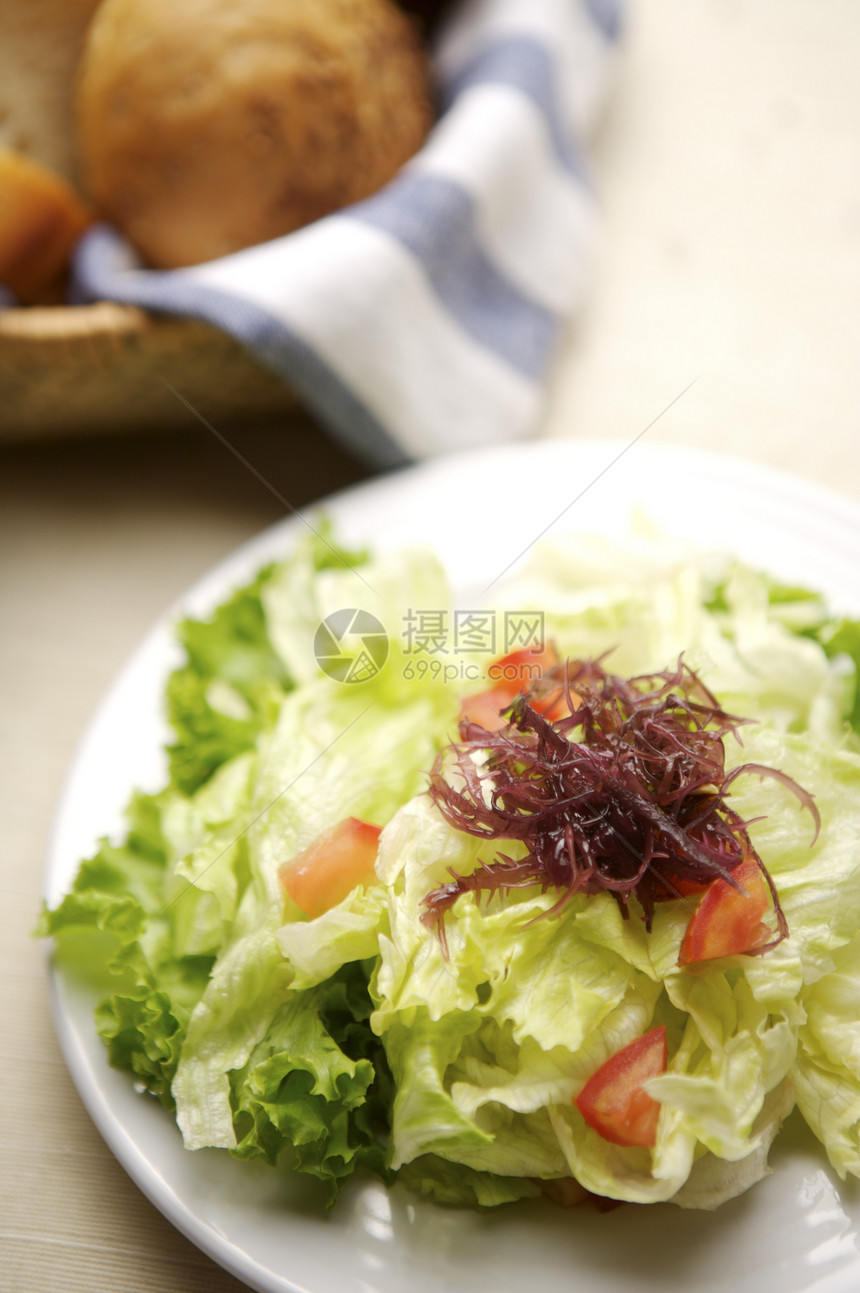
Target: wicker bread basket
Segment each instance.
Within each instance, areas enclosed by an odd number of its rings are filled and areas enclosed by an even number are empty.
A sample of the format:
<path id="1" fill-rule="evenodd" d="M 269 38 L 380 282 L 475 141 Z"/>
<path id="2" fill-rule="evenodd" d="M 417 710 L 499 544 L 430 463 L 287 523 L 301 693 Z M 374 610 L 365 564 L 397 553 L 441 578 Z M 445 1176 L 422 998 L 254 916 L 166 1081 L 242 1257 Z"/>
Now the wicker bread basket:
<path id="1" fill-rule="evenodd" d="M 256 365 L 243 348 L 221 332 L 194 321 L 152 315 L 136 308 L 103 303 L 80 307 L 0 308 L 0 440 L 100 432 L 187 427 L 192 414 L 163 383 L 167 381 L 216 425 L 277 415 L 296 406 L 295 398 L 277 377 Z M 70 120 L 74 78 L 85 29 L 98 0 L 0 0 L 0 146 L 20 150 L 74 182 L 76 169 Z"/>
<path id="2" fill-rule="evenodd" d="M 105 302 L 81 307 L 0 308 L 0 440 L 99 432 L 188 426 L 191 412 L 164 383 L 168 383 L 215 425 L 274 418 L 297 407 L 296 397 L 278 377 L 259 366 L 240 344 L 203 323 Z M 71 110 L 87 27 L 101 0 L 0 0 L 0 148 L 11 149 L 45 166 L 80 189 Z"/>
<path id="3" fill-rule="evenodd" d="M 48 436 L 188 427 L 192 414 L 164 382 L 168 382 L 217 426 L 278 416 L 296 408 L 296 397 L 279 378 L 259 366 L 233 339 L 204 323 L 148 313 L 137 308 L 104 302 L 86 306 L 0 310 L 0 436 L 6 440 Z"/>

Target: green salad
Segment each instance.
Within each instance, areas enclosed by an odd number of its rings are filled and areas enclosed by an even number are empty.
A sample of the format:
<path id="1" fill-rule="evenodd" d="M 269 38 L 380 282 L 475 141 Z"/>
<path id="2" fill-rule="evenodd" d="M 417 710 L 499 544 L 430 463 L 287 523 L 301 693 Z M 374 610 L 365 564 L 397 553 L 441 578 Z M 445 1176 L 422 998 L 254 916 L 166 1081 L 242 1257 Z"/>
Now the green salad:
<path id="1" fill-rule="evenodd" d="M 186 660 L 167 681 L 170 782 L 157 793 L 135 792 L 127 809 L 127 834 L 82 863 L 69 893 L 39 921 L 62 966 L 98 966 L 105 985 L 95 1022 L 111 1061 L 174 1113 L 186 1148 L 215 1147 L 318 1177 L 336 1193 L 355 1172 L 373 1173 L 451 1205 L 495 1205 L 542 1193 L 571 1202 L 587 1192 L 619 1200 L 715 1207 L 765 1175 L 770 1142 L 795 1104 L 841 1178 L 860 1171 L 860 623 L 834 619 L 815 593 L 782 585 L 728 558 L 679 553 L 651 537 L 623 546 L 572 536 L 541 546 L 489 608 L 455 608 L 439 561 L 427 550 L 339 554 L 325 529 L 231 595 L 210 617 L 177 625 Z M 347 625 L 362 628 L 351 667 L 334 665 Z M 478 695 L 489 706 L 486 724 L 468 701 Z M 637 787 L 650 776 L 657 788 L 646 804 Z M 638 826 L 619 824 L 636 798 Z"/>

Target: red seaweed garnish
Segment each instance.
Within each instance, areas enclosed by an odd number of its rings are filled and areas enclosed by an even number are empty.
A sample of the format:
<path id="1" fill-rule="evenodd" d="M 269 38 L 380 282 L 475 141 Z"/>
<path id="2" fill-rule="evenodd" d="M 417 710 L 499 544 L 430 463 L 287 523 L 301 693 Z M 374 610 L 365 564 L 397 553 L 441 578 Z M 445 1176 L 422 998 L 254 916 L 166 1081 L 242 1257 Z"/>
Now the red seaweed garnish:
<path id="1" fill-rule="evenodd" d="M 788 929 L 774 883 L 752 845 L 745 822 L 725 801 L 732 783 L 744 773 L 774 778 L 793 793 L 814 818 L 816 838 L 821 820 L 812 796 L 782 771 L 749 762 L 726 773 L 724 739 L 748 721 L 726 713 L 695 672 L 679 659 L 676 669 L 627 679 L 606 672 L 600 661 L 570 662 L 550 670 L 506 710 L 507 725 L 494 732 L 467 718 L 460 723 L 460 740 L 439 753 L 430 776 L 429 793 L 451 825 L 483 840 L 521 842 L 526 852 L 516 859 L 501 853 L 465 877 L 451 872 L 452 879 L 426 895 L 423 920 L 436 931 L 447 954 L 444 917 L 462 894 L 488 895 L 535 887 L 559 892 L 558 900 L 543 916 L 560 912 L 575 895 L 610 891 L 627 919 L 630 899 L 636 896 L 649 931 L 657 902 L 687 894 L 721 877 L 738 887 L 731 874 L 745 857 L 753 857 L 768 881 L 777 921 L 777 934 L 750 954 L 767 951 L 787 936 Z M 553 720 L 541 715 L 529 701 L 562 691 L 570 714 Z"/>

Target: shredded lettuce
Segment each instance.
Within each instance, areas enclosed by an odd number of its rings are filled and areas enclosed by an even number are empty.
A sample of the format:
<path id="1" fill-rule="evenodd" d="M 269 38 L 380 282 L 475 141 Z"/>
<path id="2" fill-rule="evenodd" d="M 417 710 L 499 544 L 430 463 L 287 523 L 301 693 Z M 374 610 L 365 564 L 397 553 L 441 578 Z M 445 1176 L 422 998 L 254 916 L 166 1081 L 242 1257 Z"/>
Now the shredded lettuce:
<path id="1" fill-rule="evenodd" d="M 402 625 L 414 608 L 450 609 L 446 577 L 430 553 L 341 553 L 325 526 L 203 620 L 184 619 L 177 629 L 187 660 L 168 680 L 170 784 L 156 795 L 134 795 L 123 842 L 102 841 L 58 906 L 42 912 L 38 933 L 54 938 L 60 963 L 87 975 L 105 995 L 95 1017 L 111 1061 L 175 1112 L 187 1148 L 211 1146 L 312 1174 L 327 1184 L 331 1201 L 355 1171 L 370 1171 L 448 1205 L 494 1206 L 570 1184 L 616 1199 L 713 1208 L 765 1175 L 769 1143 L 795 1102 L 841 1176 L 860 1170 L 860 715 L 860 622 L 832 619 L 817 594 L 777 583 L 734 561 L 683 554 L 644 537 L 633 549 L 571 538 L 545 545 L 493 610 L 539 611 L 562 657 L 609 657 L 613 671 L 629 675 L 671 667 L 682 653 L 728 710 L 754 720 L 728 750 L 729 763 L 756 762 L 782 769 L 815 796 L 823 826 L 814 844 L 808 817 L 779 783 L 749 775 L 734 782 L 732 800 L 778 888 L 791 936 L 771 952 L 679 969 L 678 950 L 691 913 L 684 899 L 659 904 L 650 933 L 635 913 L 626 921 L 609 893 L 578 897 L 549 917 L 556 895 L 530 889 L 481 903 L 463 893 L 447 917 L 448 956 L 421 918 L 427 892 L 489 859 L 487 847 L 450 826 L 423 790 L 435 753 L 455 735 L 460 696 L 489 660 L 464 652 L 448 675 L 406 647 Z M 658 1023 L 666 1027 L 671 1063 L 647 1088 L 662 1108 L 654 1151 L 612 1145 L 586 1124 L 573 1101 L 590 1075 L 619 1049 Z M 305 919 L 284 894 L 278 870 L 330 826 L 351 815 L 382 827 L 376 879 L 313 921 Z M 322 673 L 313 652 L 319 623 L 343 607 L 367 607 L 390 637 L 385 668 L 347 685 Z"/>

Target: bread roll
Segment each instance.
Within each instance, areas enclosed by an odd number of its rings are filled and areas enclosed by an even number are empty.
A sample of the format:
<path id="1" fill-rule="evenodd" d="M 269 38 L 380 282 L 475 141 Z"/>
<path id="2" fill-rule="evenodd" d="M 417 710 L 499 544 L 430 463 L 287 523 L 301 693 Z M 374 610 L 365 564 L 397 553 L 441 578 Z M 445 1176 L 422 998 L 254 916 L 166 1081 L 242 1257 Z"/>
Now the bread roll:
<path id="1" fill-rule="evenodd" d="M 89 31 L 78 84 L 77 121 L 86 188 L 102 213 L 125 233 L 153 266 L 173 267 L 198 263 L 283 234 L 371 194 L 388 181 L 419 147 L 431 122 L 427 62 L 411 20 L 387 0 L 103 0 Z"/>
<path id="2" fill-rule="evenodd" d="M 24 304 L 60 303 L 70 255 L 76 243 L 91 221 L 91 215 L 73 190 L 59 175 L 11 150 L 0 148 L 0 281 Z"/>

